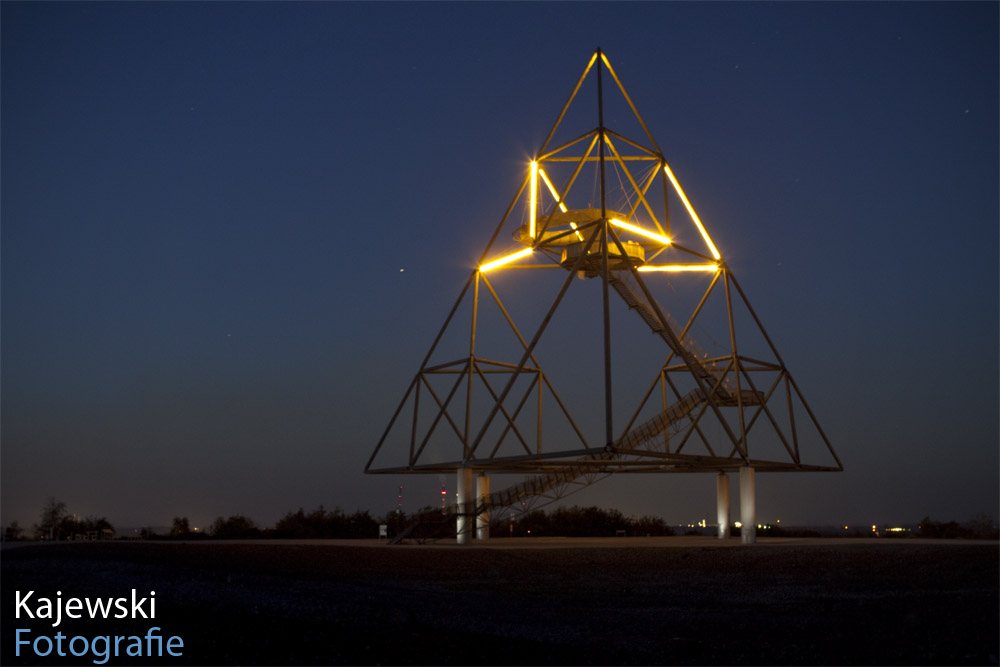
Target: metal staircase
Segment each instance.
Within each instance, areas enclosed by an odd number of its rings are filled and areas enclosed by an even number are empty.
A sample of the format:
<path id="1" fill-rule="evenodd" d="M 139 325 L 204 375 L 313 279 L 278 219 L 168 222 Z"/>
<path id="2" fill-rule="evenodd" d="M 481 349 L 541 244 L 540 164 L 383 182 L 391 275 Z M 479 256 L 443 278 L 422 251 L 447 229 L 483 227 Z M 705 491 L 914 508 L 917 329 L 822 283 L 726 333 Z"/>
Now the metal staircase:
<path id="1" fill-rule="evenodd" d="M 532 476 L 501 490 L 461 505 L 450 505 L 444 515 L 440 510 L 418 514 L 405 530 L 389 542 L 394 544 L 411 537 L 417 541 L 439 539 L 457 515 L 474 516 L 484 511 L 513 506 L 529 498 L 542 496 L 557 488 L 571 483 L 589 474 L 600 475 L 611 474 L 601 470 L 600 461 L 611 462 L 626 455 L 619 450 L 660 449 L 654 445 L 665 430 L 674 426 L 706 401 L 706 393 L 713 392 L 715 404 L 722 406 L 759 405 L 763 399 L 757 392 L 742 390 L 738 398 L 730 388 L 729 378 L 724 376 L 725 370 L 712 360 L 690 335 L 684 336 L 682 344 L 678 345 L 679 339 L 668 333 L 630 271 L 609 271 L 609 284 L 628 306 L 640 316 L 652 332 L 660 336 L 675 354 L 682 358 L 708 389 L 694 388 L 666 409 L 630 430 L 610 447 L 598 450 L 591 454 L 567 461 L 565 465 L 549 473 Z M 681 332 L 681 326 L 663 309 L 659 307 L 672 331 Z M 416 536 L 422 532 L 429 535 L 425 537 Z M 554 494 L 553 500 L 565 494 Z M 453 526 L 449 535 L 455 535 Z M 580 485 L 589 486 L 590 481 Z"/>
<path id="2" fill-rule="evenodd" d="M 487 505 L 494 507 L 504 507 L 513 505 L 528 497 L 542 495 L 556 486 L 570 482 L 590 472 L 594 472 L 594 467 L 590 465 L 574 465 L 570 461 L 566 467 L 550 474 L 534 476 L 497 492 L 491 493 L 487 498 Z M 699 389 L 694 389 L 664 411 L 631 430 L 615 443 L 615 448 L 636 449 L 646 446 L 672 424 L 676 423 L 704 401 L 704 393 Z M 589 463 L 602 460 L 609 461 L 622 455 L 613 450 L 603 449 L 576 460 Z"/>
<path id="3" fill-rule="evenodd" d="M 602 449 L 572 462 L 552 473 L 533 476 L 506 488 L 462 505 L 456 504 L 450 505 L 444 514 L 438 509 L 417 514 L 402 532 L 390 540 L 389 544 L 397 544 L 406 539 L 413 539 L 418 542 L 429 541 L 454 536 L 454 524 L 450 523 L 459 515 L 474 516 L 486 510 L 513 506 L 528 498 L 542 496 L 554 488 L 571 483 L 589 473 L 601 474 L 590 463 L 601 461 L 611 461 L 623 455 L 613 450 Z M 647 447 L 665 430 L 683 418 L 705 401 L 704 392 L 696 387 L 667 409 L 632 429 L 615 443 L 615 448 L 636 449 Z"/>
<path id="4" fill-rule="evenodd" d="M 716 386 L 726 370 L 709 360 L 708 355 L 689 334 L 680 340 L 679 335 L 683 327 L 663 308 L 658 309 L 664 316 L 670 329 L 678 334 L 676 338 L 670 335 L 656 314 L 657 309 L 647 300 L 641 288 L 630 271 L 608 271 L 609 284 L 622 299 L 630 309 L 635 311 L 649 327 L 652 332 L 660 336 L 677 356 L 684 360 L 696 375 L 710 388 L 716 387 L 714 392 L 721 398 L 728 398 L 729 386 L 728 378 L 717 388 Z"/>

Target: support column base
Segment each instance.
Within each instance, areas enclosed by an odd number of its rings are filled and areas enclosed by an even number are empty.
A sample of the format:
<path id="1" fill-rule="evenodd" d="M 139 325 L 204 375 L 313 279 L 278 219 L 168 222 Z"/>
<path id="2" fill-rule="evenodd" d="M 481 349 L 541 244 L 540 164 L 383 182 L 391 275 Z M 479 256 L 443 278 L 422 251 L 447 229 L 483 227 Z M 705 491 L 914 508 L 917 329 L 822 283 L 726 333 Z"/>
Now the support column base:
<path id="1" fill-rule="evenodd" d="M 720 471 L 716 479 L 717 493 L 717 513 L 718 535 L 718 539 L 725 539 L 729 537 L 730 533 L 730 522 L 729 513 L 730 505 L 729 478 L 725 472 Z"/>
<path id="2" fill-rule="evenodd" d="M 743 544 L 754 544 L 756 540 L 756 519 L 755 496 L 755 471 L 752 467 L 746 466 L 740 468 L 739 476 L 740 488 L 741 539 Z"/>

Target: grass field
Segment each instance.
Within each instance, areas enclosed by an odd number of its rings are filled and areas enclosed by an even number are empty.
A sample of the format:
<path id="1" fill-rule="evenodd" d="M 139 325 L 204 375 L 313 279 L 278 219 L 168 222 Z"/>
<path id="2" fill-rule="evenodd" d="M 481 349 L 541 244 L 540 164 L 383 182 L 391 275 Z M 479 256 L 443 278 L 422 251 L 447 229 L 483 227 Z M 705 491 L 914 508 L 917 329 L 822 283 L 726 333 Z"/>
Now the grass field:
<path id="1" fill-rule="evenodd" d="M 493 540 L 489 546 L 388 546 L 374 542 L 146 542 L 72 543 L 5 546 L 2 553 L 2 664 L 94 664 L 93 656 L 38 657 L 29 649 L 15 656 L 15 632 L 18 627 L 49 635 L 143 635 L 151 625 L 184 640 L 183 655 L 148 659 L 111 658 L 107 664 L 430 664 L 997 664 L 1000 618 L 998 543 L 904 540 L 763 540 L 752 546 L 695 537 L 664 538 Z M 45 619 L 15 618 L 15 591 L 43 597 L 128 597 L 134 588 L 140 597 L 156 591 L 156 619 L 66 620 L 56 629 Z"/>

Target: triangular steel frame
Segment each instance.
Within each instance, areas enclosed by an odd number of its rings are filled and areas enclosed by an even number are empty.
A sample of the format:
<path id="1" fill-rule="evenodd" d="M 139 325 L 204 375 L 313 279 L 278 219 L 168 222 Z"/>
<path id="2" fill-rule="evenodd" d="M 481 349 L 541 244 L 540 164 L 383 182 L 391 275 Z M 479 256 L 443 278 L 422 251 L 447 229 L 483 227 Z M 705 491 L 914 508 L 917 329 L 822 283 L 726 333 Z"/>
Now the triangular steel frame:
<path id="1" fill-rule="evenodd" d="M 488 504 L 497 507 L 523 503 L 527 497 L 561 498 L 568 487 L 585 485 L 612 472 L 686 472 L 731 471 L 747 465 L 761 471 L 840 471 L 844 467 L 773 343 L 688 198 L 606 56 L 598 48 L 589 61 L 482 254 L 367 463 L 365 473 L 400 474 L 437 474 L 469 468 L 479 472 L 529 474 L 525 481 L 489 496 Z M 590 442 L 544 370 L 535 350 L 576 277 L 601 279 L 604 350 L 604 433 Z M 614 291 L 667 346 L 667 358 L 657 367 L 652 384 L 620 433 L 613 428 L 611 317 L 610 292 Z M 497 269 L 567 274 L 529 340 L 520 331 L 491 277 Z M 707 289 L 683 326 L 658 303 L 649 282 L 665 276 L 683 284 L 689 277 L 709 280 Z M 493 304 L 515 343 L 517 360 L 482 357 L 476 341 L 484 306 Z M 706 304 L 723 293 L 729 346 L 724 354 L 708 355 L 694 342 L 691 332 L 704 318 Z M 597 80 L 598 126 L 553 144 L 589 76 Z M 638 140 L 605 126 L 603 72 L 610 74 L 645 138 Z M 446 333 L 461 325 L 457 313 L 471 307 L 467 357 L 434 360 Z M 387 444 L 406 441 L 407 460 L 390 466 L 375 465 Z M 807 463 L 800 449 L 806 430 L 827 454 L 828 463 Z M 763 429 L 779 444 L 778 457 L 755 456 L 755 438 Z M 543 414 L 554 415 L 570 435 L 551 449 Z M 426 445 L 444 434 L 455 450 L 451 456 L 431 458 Z M 768 359 L 741 353 L 738 341 L 749 330 Z M 621 200 L 611 203 L 607 171 L 618 174 Z M 580 176 L 585 169 L 593 169 L 595 186 L 587 201 Z M 474 396 L 485 396 L 489 407 L 481 418 L 473 417 Z M 503 230 L 508 230 L 518 250 L 497 250 Z M 682 204 L 684 214 L 671 222 L 670 201 Z M 711 422 L 723 433 L 714 444 L 704 425 Z M 658 385 L 660 406 L 650 408 Z M 663 194 L 651 187 L 659 179 Z M 744 319 L 738 328 L 734 313 Z"/>

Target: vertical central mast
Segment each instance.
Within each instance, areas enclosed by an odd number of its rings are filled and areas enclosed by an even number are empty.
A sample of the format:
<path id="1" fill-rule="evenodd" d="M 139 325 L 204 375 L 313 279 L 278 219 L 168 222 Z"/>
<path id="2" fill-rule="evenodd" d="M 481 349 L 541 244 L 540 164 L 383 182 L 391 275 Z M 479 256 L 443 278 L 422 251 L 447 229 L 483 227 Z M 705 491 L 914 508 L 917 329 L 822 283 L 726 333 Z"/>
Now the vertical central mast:
<path id="1" fill-rule="evenodd" d="M 601 220 L 602 227 L 601 238 L 602 264 L 603 318 L 605 392 L 606 432 L 605 444 L 609 446 L 613 443 L 613 424 L 611 364 L 610 317 L 609 286 L 609 225 L 606 208 L 605 169 L 605 132 L 603 120 L 603 90 L 602 85 L 603 55 L 599 46 L 597 52 L 597 73 L 599 153 L 600 177 Z"/>

